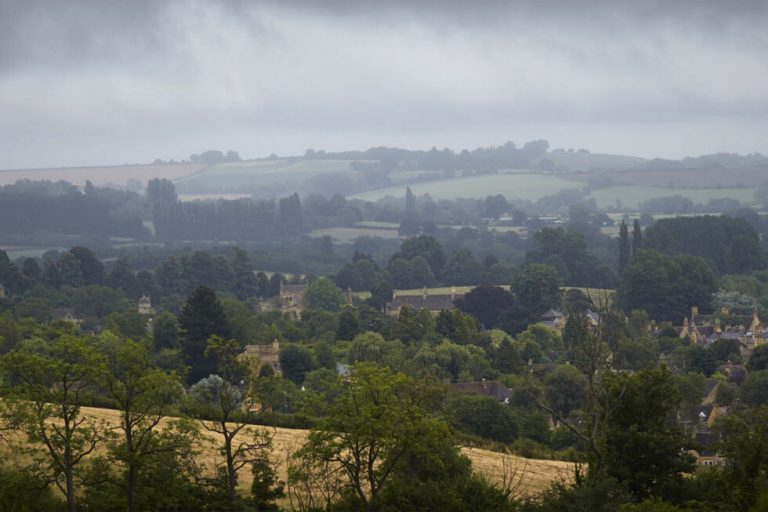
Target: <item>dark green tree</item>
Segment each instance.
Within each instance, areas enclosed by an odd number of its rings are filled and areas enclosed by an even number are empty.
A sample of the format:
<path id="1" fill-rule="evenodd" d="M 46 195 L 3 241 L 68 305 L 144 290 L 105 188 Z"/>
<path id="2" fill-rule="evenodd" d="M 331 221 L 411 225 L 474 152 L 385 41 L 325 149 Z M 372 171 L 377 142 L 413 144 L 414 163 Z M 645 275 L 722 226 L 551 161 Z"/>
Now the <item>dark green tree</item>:
<path id="1" fill-rule="evenodd" d="M 227 339 L 230 334 L 230 327 L 221 304 L 212 289 L 200 285 L 189 297 L 180 315 L 179 322 L 183 334 L 182 341 L 182 349 L 186 362 L 190 367 L 188 382 L 197 382 L 201 378 L 216 372 L 215 362 L 204 355 L 209 337 L 216 335 Z"/>
<path id="2" fill-rule="evenodd" d="M 520 305 L 533 316 L 538 316 L 542 314 L 548 309 L 557 307 L 561 304 L 562 294 L 559 288 L 562 284 L 562 278 L 554 267 L 542 264 L 530 264 L 525 266 L 513 280 L 511 289 Z"/>
<path id="3" fill-rule="evenodd" d="M 356 309 L 352 307 L 344 307 L 339 315 L 339 321 L 336 333 L 336 338 L 340 340 L 352 340 L 360 331 L 359 315 Z"/>
<path id="4" fill-rule="evenodd" d="M 644 248 L 643 237 L 643 233 L 638 219 L 635 219 L 633 223 L 632 242 L 632 253 L 635 253 Z"/>
<path id="5" fill-rule="evenodd" d="M 154 349 L 158 351 L 162 349 L 178 349 L 180 346 L 180 341 L 181 331 L 178 320 L 175 315 L 169 312 L 163 312 L 154 319 L 153 326 L 153 331 Z"/>
<path id="6" fill-rule="evenodd" d="M 280 367 L 285 378 L 300 386 L 303 381 L 306 374 L 313 369 L 313 363 L 311 351 L 301 345 L 295 344 L 290 344 L 281 349 L 279 357 Z"/>
<path id="7" fill-rule="evenodd" d="M 235 246 L 232 267 L 234 278 L 234 292 L 236 297 L 241 300 L 245 300 L 249 298 L 260 294 L 260 283 L 256 276 L 250 259 L 247 252 Z"/>
<path id="8" fill-rule="evenodd" d="M 631 250 L 628 229 L 624 220 L 622 220 L 620 227 L 618 243 L 619 245 L 619 251 L 618 270 L 620 276 L 624 271 L 629 263 Z"/>
<path id="9" fill-rule="evenodd" d="M 635 500 L 641 501 L 649 497 L 673 499 L 678 495 L 683 483 L 683 475 L 693 469 L 693 459 L 685 450 L 691 443 L 678 425 L 675 415 L 679 402 L 679 396 L 669 372 L 665 369 L 642 370 L 634 374 L 605 374 L 606 399 L 611 409 L 607 417 L 603 455 L 595 469 L 623 483 Z"/>
<path id="10" fill-rule="evenodd" d="M 343 292 L 329 279 L 322 277 L 313 281 L 306 290 L 304 294 L 304 300 L 306 307 L 321 310 L 335 312 L 340 310 L 346 299 Z"/>

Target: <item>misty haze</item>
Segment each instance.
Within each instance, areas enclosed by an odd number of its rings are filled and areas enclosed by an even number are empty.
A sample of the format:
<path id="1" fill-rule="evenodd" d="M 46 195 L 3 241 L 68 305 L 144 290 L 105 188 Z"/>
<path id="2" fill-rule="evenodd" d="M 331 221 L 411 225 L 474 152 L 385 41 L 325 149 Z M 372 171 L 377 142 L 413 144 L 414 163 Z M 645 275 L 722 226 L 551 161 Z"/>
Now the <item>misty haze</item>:
<path id="1" fill-rule="evenodd" d="M 768 503 L 768 287 L 768 3 L 761 1 L 543 1 L 0 0 L 0 511 L 355 511 L 642 512 L 766 510 Z"/>

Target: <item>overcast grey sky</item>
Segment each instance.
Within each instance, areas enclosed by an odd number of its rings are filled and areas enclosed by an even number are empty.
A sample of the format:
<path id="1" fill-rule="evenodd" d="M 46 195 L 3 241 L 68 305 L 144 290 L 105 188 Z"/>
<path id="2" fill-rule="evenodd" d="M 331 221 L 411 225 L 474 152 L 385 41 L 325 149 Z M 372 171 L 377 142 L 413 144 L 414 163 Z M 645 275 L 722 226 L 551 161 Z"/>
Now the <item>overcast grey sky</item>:
<path id="1" fill-rule="evenodd" d="M 243 158 L 303 153 L 306 148 L 338 150 L 384 145 L 412 148 L 447 147 L 458 149 L 543 138 L 553 147 L 585 147 L 595 152 L 672 157 L 720 151 L 768 152 L 768 1 L 523 1 L 491 2 L 359 0 L 353 2 L 196 0 L 0 0 L 0 168 L 149 162 L 156 158 L 181 158 L 211 148 L 238 150 Z"/>

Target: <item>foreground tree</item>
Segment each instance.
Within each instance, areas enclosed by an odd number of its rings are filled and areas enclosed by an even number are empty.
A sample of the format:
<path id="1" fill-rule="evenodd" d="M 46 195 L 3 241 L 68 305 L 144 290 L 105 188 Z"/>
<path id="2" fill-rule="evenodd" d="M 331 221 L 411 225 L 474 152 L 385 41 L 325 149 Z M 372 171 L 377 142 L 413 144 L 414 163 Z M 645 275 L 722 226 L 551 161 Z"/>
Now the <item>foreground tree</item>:
<path id="1" fill-rule="evenodd" d="M 473 475 L 469 460 L 459 454 L 447 425 L 427 412 L 436 399 L 433 387 L 400 373 L 368 364 L 357 364 L 348 380 L 338 383 L 344 388 L 327 409 L 327 414 L 311 432 L 307 444 L 293 457 L 292 488 L 310 483 L 309 493 L 293 493 L 294 497 L 305 496 L 303 502 L 311 502 L 311 494 L 323 496 L 326 506 L 332 501 L 341 509 L 373 511 L 382 510 L 440 510 L 449 511 L 476 510 L 504 510 L 509 504 L 504 494 Z"/>
<path id="2" fill-rule="evenodd" d="M 4 356 L 1 361 L 2 368 L 11 384 L 3 400 L 8 400 L 9 414 L 11 421 L 24 436 L 27 443 L 21 449 L 30 454 L 33 461 L 32 471 L 42 476 L 48 484 L 54 484 L 66 498 L 68 512 L 76 511 L 76 470 L 88 455 L 92 453 L 103 439 L 105 427 L 92 418 L 81 413 L 81 407 L 88 394 L 101 379 L 105 372 L 104 360 L 84 338 L 70 335 L 63 335 L 48 345 L 29 344 Z"/>
<path id="3" fill-rule="evenodd" d="M 612 411 L 606 423 L 604 455 L 599 470 L 623 483 L 635 500 L 640 501 L 650 497 L 673 499 L 678 495 L 683 483 L 683 475 L 694 469 L 692 457 L 686 452 L 691 442 L 678 426 L 674 414 L 680 402 L 680 397 L 669 372 L 665 368 L 640 371 L 632 375 L 624 374 L 607 374 L 606 379 L 607 400 Z"/>
<path id="4" fill-rule="evenodd" d="M 120 412 L 119 436 L 109 442 L 109 458 L 114 465 L 123 468 L 123 478 L 115 483 L 125 492 L 127 510 L 131 512 L 142 509 L 137 499 L 141 474 L 154 458 L 161 454 L 174 451 L 187 444 L 185 437 L 175 439 L 170 429 L 161 429 L 159 425 L 170 406 L 180 398 L 182 389 L 178 376 L 166 373 L 159 369 L 150 367 L 150 356 L 148 348 L 144 344 L 109 336 L 102 336 L 102 349 L 106 356 L 108 369 L 103 380 L 103 386 L 109 399 Z"/>
<path id="5" fill-rule="evenodd" d="M 198 416 L 210 419 L 201 422 L 204 429 L 221 437 L 222 441 L 219 447 L 219 452 L 224 458 L 225 465 L 219 468 L 220 478 L 213 484 L 223 487 L 227 500 L 233 505 L 237 500 L 238 473 L 246 466 L 251 465 L 255 477 L 261 478 L 254 481 L 254 489 L 258 490 L 262 488 L 265 481 L 269 496 L 255 496 L 263 502 L 268 502 L 272 498 L 282 495 L 282 489 L 270 489 L 270 484 L 274 479 L 274 473 L 269 461 L 268 454 L 272 445 L 272 437 L 265 429 L 252 427 L 244 421 L 249 411 L 243 411 L 243 396 L 238 388 L 230 380 L 241 372 L 236 355 L 240 350 L 239 343 L 235 340 L 224 340 L 215 336 L 209 339 L 206 355 L 216 361 L 218 370 L 224 378 L 218 375 L 211 375 L 195 384 L 190 390 L 191 406 Z"/>

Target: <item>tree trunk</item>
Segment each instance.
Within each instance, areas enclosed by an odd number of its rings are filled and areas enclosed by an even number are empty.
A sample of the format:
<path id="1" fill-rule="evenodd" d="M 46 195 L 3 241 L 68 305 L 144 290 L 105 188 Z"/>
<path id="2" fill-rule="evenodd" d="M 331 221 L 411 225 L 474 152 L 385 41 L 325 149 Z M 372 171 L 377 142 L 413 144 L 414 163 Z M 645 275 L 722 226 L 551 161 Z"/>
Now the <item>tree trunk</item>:
<path id="1" fill-rule="evenodd" d="M 227 490 L 228 496 L 231 501 L 234 501 L 236 497 L 237 475 L 234 466 L 234 457 L 232 451 L 232 443 L 233 441 L 232 436 L 226 429 L 226 425 L 221 425 L 224 427 L 225 451 L 227 467 Z"/>

